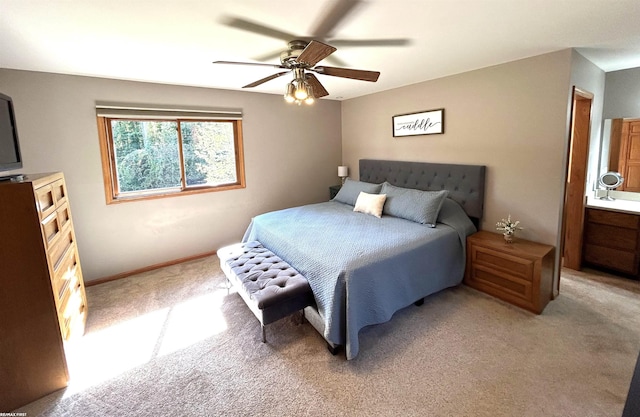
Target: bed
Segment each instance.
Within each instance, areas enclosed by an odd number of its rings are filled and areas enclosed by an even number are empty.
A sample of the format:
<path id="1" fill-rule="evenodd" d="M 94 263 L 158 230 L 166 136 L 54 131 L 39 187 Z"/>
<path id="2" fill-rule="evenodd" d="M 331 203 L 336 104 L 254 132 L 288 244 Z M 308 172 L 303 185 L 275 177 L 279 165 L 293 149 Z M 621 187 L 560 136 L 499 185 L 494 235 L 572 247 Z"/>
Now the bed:
<path id="1" fill-rule="evenodd" d="M 359 350 L 358 333 L 366 326 L 389 321 L 395 312 L 446 288 L 460 284 L 464 274 L 466 236 L 475 232 L 483 211 L 485 166 L 480 166 L 363 159 L 359 161 L 360 181 L 348 181 L 332 201 L 281 210 L 253 217 L 242 241 L 258 240 L 306 277 L 313 291 L 317 306 L 305 309 L 308 320 L 333 349 L 344 345 L 347 360 L 356 357 Z M 422 196 L 428 194 L 430 204 L 436 194 L 441 204 L 433 220 L 422 222 L 405 215 L 394 202 L 402 201 L 396 192 Z M 372 195 L 385 193 L 388 197 L 384 207 L 397 210 L 377 216 L 354 211 L 355 197 L 349 194 L 360 189 L 373 190 Z M 411 206 L 400 209 L 412 211 Z M 426 191 L 424 193 L 405 189 Z"/>

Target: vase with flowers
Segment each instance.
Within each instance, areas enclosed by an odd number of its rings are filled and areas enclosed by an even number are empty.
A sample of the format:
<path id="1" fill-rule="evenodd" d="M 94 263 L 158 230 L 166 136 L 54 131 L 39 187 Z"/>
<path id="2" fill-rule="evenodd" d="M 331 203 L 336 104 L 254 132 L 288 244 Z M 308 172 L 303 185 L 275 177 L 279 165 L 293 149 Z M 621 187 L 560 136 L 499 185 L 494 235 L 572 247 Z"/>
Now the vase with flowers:
<path id="1" fill-rule="evenodd" d="M 514 238 L 515 232 L 518 230 L 523 230 L 523 228 L 519 226 L 520 222 L 518 221 L 512 221 L 510 213 L 507 219 L 503 219 L 495 224 L 498 231 L 502 231 L 504 238 L 507 243 L 512 243 Z"/>

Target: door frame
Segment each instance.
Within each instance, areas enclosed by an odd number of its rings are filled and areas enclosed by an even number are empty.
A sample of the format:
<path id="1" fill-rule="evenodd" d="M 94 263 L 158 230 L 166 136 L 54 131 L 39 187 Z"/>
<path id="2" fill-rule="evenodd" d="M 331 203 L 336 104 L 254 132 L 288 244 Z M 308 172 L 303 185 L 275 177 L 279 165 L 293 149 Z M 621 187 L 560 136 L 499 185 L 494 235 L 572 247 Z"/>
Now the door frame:
<path id="1" fill-rule="evenodd" d="M 585 193 L 587 176 L 590 136 L 591 114 L 594 95 L 591 93 L 574 86 L 572 91 L 570 129 L 567 155 L 565 160 L 566 178 L 565 184 L 560 247 L 559 253 L 561 257 L 560 268 L 565 267 L 580 270 L 582 262 L 582 248 L 585 205 Z M 554 296 L 559 293 L 560 273 L 554 291 Z"/>

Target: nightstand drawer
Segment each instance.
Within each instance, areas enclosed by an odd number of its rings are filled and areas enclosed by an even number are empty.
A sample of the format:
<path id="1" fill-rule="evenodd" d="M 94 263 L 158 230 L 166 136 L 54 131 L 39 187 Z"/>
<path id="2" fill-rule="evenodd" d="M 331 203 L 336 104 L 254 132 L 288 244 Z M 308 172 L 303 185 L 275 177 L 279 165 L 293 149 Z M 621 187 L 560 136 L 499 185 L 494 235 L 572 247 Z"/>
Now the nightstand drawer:
<path id="1" fill-rule="evenodd" d="M 499 252 L 494 251 L 490 249 L 476 246 L 472 246 L 472 259 L 475 264 L 489 266 L 493 269 L 501 270 L 509 275 L 528 281 L 532 281 L 533 269 L 533 263 L 529 260 Z"/>
<path id="2" fill-rule="evenodd" d="M 520 298 L 530 303 L 532 298 L 532 282 L 520 279 L 503 271 L 479 264 L 475 264 L 472 268 L 470 279 L 470 283 L 474 286 L 490 294 L 499 296 L 503 294 Z"/>

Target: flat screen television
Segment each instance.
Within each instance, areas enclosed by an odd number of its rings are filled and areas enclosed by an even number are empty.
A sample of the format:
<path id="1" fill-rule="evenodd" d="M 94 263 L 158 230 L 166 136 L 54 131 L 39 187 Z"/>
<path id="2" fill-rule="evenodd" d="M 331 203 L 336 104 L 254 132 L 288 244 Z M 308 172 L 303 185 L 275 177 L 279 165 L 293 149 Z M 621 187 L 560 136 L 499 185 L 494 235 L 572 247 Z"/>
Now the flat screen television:
<path id="1" fill-rule="evenodd" d="M 22 168 L 22 163 L 15 116 L 12 99 L 8 96 L 0 93 L 0 171 L 7 171 Z"/>

